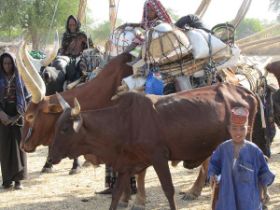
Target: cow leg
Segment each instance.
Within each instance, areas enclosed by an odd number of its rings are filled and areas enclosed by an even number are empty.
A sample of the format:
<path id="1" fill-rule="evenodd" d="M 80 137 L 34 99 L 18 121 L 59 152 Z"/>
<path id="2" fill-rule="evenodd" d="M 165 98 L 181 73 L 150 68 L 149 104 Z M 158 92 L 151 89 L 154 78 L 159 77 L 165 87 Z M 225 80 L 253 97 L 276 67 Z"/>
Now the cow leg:
<path id="1" fill-rule="evenodd" d="M 124 187 L 124 189 L 120 199 L 120 203 L 119 201 L 118 206 L 120 208 L 127 208 L 128 206 L 129 201 L 131 197 L 131 191 L 130 184 L 126 184 Z M 131 182 L 131 179 L 130 180 Z"/>
<path id="2" fill-rule="evenodd" d="M 144 210 L 145 208 L 146 197 L 145 188 L 145 181 L 146 169 L 141 172 L 142 173 L 137 174 L 136 179 L 137 177 L 137 188 L 138 188 L 135 200 L 133 206 L 132 205 L 131 210 Z"/>
<path id="3" fill-rule="evenodd" d="M 167 159 L 161 154 L 155 156 L 153 162 L 153 166 L 157 174 L 161 184 L 163 190 L 168 200 L 170 207 L 171 210 L 176 210 L 176 207 L 174 197 L 175 192 L 174 187 L 172 181 L 172 179 L 168 164 L 168 159 Z"/>
<path id="4" fill-rule="evenodd" d="M 185 200 L 193 200 L 200 196 L 202 189 L 205 184 L 207 177 L 208 166 L 209 162 L 209 158 L 203 162 L 200 169 L 199 174 L 195 182 L 191 188 L 185 192 L 182 191 L 179 193 L 184 195 L 182 199 Z"/>
<path id="5" fill-rule="evenodd" d="M 118 179 L 116 181 L 112 194 L 112 201 L 109 210 L 116 210 L 117 208 L 118 203 L 122 194 L 122 192 L 130 187 L 129 185 L 129 181 L 130 175 L 129 173 L 118 173 Z"/>
<path id="6" fill-rule="evenodd" d="M 72 175 L 77 174 L 81 172 L 81 168 L 80 163 L 78 158 L 74 158 L 72 167 L 70 171 L 69 170 L 69 175 Z"/>
<path id="7" fill-rule="evenodd" d="M 41 171 L 41 173 L 52 173 L 53 171 L 53 165 L 51 160 L 49 156 L 50 152 L 50 145 L 48 148 L 48 154 L 47 159 Z"/>

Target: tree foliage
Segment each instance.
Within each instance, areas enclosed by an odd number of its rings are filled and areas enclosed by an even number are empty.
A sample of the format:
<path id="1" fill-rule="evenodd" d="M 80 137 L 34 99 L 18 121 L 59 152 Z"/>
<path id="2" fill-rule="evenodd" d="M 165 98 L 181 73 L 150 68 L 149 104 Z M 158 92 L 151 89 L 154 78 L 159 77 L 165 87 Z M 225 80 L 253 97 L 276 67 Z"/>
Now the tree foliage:
<path id="1" fill-rule="evenodd" d="M 101 23 L 97 25 L 97 26 L 90 30 L 90 33 L 94 43 L 99 44 L 104 44 L 108 39 L 110 35 L 110 23 L 109 21 L 105 21 Z M 116 26 L 117 26 L 121 25 L 122 21 L 119 19 L 117 19 L 117 21 Z"/>
<path id="2" fill-rule="evenodd" d="M 261 21 L 257 19 L 253 18 L 247 18 L 243 20 L 242 21 L 238 27 L 237 26 L 236 33 L 236 39 L 240 39 L 255 33 L 263 30 L 264 28 L 264 27 Z"/>
<path id="3" fill-rule="evenodd" d="M 52 29 L 56 28 L 63 31 L 67 17 L 72 14 L 76 16 L 78 9 L 78 0 L 28 0 L 0 0 L 0 25 L 1 35 L 8 35 L 21 36 L 24 29 L 30 37 L 33 44 L 33 49 L 38 49 L 40 43 L 44 43 L 50 28 L 51 23 L 53 15 L 55 16 L 53 24 Z M 54 15 L 55 5 L 59 1 L 58 7 L 56 13 Z M 18 32 L 14 34 L 13 32 Z"/>

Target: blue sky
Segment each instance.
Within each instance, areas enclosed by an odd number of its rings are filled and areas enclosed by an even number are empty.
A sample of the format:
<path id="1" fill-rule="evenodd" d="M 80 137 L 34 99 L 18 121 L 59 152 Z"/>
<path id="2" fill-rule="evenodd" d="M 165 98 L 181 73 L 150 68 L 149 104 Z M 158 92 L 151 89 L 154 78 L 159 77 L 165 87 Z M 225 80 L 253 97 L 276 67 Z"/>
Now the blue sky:
<path id="1" fill-rule="evenodd" d="M 232 20 L 235 16 L 243 0 L 212 0 L 209 8 L 202 20 L 210 27 L 216 24 Z M 116 0 L 116 4 L 120 1 L 118 13 L 118 18 L 122 19 L 125 22 L 140 22 L 142 13 L 142 8 L 145 0 Z M 161 0 L 164 6 L 173 10 L 177 15 L 182 16 L 188 14 L 194 13 L 200 2 L 199 0 Z M 269 0 L 253 0 L 250 8 L 246 16 L 250 18 L 257 18 L 263 20 L 272 20 L 276 18 L 276 14 L 268 10 L 269 6 Z M 108 20 L 108 0 L 88 0 L 88 7 L 91 11 L 91 13 L 87 15 L 94 19 L 96 23 L 99 23 Z"/>

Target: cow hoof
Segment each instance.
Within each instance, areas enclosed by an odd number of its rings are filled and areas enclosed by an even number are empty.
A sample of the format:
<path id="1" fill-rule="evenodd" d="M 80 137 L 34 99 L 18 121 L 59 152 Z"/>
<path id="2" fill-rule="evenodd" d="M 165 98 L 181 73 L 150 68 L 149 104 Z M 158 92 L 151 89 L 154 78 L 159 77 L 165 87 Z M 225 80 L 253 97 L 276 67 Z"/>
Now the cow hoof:
<path id="1" fill-rule="evenodd" d="M 145 206 L 143 205 L 139 205 L 133 204 L 130 209 L 133 210 L 145 210 Z"/>
<path id="2" fill-rule="evenodd" d="M 128 206 L 128 202 L 126 202 L 120 201 L 118 204 L 118 208 L 127 208 Z"/>
<path id="3" fill-rule="evenodd" d="M 53 173 L 54 171 L 52 167 L 48 168 L 47 167 L 43 167 L 41 171 L 41 173 Z"/>
<path id="4" fill-rule="evenodd" d="M 78 167 L 74 169 L 73 168 L 69 171 L 69 175 L 73 175 L 78 174 L 81 172 L 81 167 Z"/>
<path id="5" fill-rule="evenodd" d="M 194 200 L 198 198 L 198 195 L 194 194 L 195 193 L 185 192 L 182 198 L 182 200 Z"/>

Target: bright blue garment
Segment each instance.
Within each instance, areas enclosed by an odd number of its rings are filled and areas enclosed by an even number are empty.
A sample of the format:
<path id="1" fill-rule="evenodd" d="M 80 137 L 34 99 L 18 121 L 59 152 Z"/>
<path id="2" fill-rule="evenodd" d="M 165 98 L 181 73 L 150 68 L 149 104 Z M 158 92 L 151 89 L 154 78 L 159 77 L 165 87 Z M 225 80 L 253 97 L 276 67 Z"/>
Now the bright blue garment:
<path id="1" fill-rule="evenodd" d="M 218 200 L 216 204 L 216 210 L 261 210 L 262 206 L 260 198 L 259 187 L 259 183 L 264 186 L 270 186 L 274 180 L 274 176 L 269 169 L 262 152 L 254 143 L 245 140 L 244 146 L 240 150 L 239 156 L 234 165 L 234 148 L 232 140 L 228 140 L 220 145 L 218 147 L 211 157 L 208 172 L 208 176 L 221 175 L 219 186 L 219 193 Z"/>

